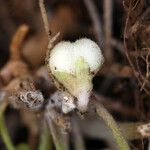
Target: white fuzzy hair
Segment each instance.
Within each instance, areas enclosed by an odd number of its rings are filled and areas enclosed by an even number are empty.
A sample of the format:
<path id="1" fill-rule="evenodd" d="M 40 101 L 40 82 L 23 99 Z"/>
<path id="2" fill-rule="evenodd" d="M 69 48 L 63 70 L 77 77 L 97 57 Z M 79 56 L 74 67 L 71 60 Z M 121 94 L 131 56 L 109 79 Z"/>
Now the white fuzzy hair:
<path id="1" fill-rule="evenodd" d="M 58 70 L 56 71 L 61 71 L 74 74 L 74 66 L 77 59 L 81 56 L 85 59 L 84 60 L 88 63 L 91 72 L 95 72 L 96 73 L 99 69 L 104 60 L 103 56 L 100 49 L 97 44 L 93 41 L 89 39 L 85 38 L 81 38 L 83 39 L 80 39 L 75 42 L 61 42 L 56 45 L 51 52 L 49 62 L 50 67 L 51 71 Z"/>

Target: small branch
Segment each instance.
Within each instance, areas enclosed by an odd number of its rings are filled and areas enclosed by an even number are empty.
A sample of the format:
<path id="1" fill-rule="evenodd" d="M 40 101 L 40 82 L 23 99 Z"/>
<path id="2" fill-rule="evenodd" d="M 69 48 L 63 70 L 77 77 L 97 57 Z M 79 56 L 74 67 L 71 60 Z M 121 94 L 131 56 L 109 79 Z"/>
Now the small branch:
<path id="1" fill-rule="evenodd" d="M 121 133 L 115 121 L 108 111 L 104 108 L 104 106 L 96 101 L 94 101 L 95 103 L 96 111 L 99 117 L 102 118 L 107 125 L 111 131 L 113 136 L 115 139 L 118 146 L 118 149 L 121 150 L 130 150 L 129 146 L 124 138 Z"/>
<path id="2" fill-rule="evenodd" d="M 88 11 L 90 16 L 93 23 L 93 24 L 96 34 L 97 41 L 100 47 L 101 46 L 102 48 L 103 40 L 102 25 L 101 26 L 100 18 L 98 14 L 97 10 L 94 4 L 93 0 L 84 0 L 85 5 Z"/>
<path id="3" fill-rule="evenodd" d="M 25 25 L 21 25 L 17 30 L 12 39 L 11 45 L 10 46 L 11 58 L 12 60 L 16 60 L 20 59 L 20 49 L 24 40 L 25 37 L 29 29 L 29 27 L 28 26 L 24 24 Z"/>
<path id="4" fill-rule="evenodd" d="M 49 24 L 48 19 L 46 12 L 45 5 L 44 4 L 44 0 L 39 0 L 39 4 L 40 8 L 43 21 L 45 30 L 48 38 L 49 40 L 51 37 L 51 32 L 49 28 Z"/>
<path id="5" fill-rule="evenodd" d="M 142 82 L 140 78 L 140 74 L 137 72 L 135 67 L 130 57 L 128 50 L 128 46 L 126 42 L 127 38 L 128 38 L 127 33 L 129 23 L 130 19 L 131 12 L 132 10 L 131 2 L 130 0 L 129 6 L 129 10 L 127 11 L 127 15 L 125 23 L 124 32 L 123 40 L 125 53 L 130 66 L 131 66 L 132 69 L 134 74 L 137 79 L 139 84 L 141 85 L 139 86 L 142 86 Z M 149 90 L 148 90 L 145 88 L 143 89 L 149 96 L 150 94 Z"/>
<path id="6" fill-rule="evenodd" d="M 112 13 L 113 5 L 112 0 L 104 0 L 104 7 L 103 5 L 104 13 L 104 19 L 103 17 L 104 21 L 104 39 L 105 37 L 104 46 L 105 44 L 104 49 L 105 49 L 104 53 L 105 51 L 105 55 L 107 59 L 107 61 L 108 59 L 110 63 L 111 62 L 113 58 L 113 54 L 111 44 L 110 40 L 111 42 L 112 32 L 112 17 L 113 19 Z"/>
<path id="7" fill-rule="evenodd" d="M 51 30 L 49 28 L 48 18 L 46 12 L 45 5 L 44 4 L 44 0 L 39 0 L 39 6 L 40 8 L 43 21 L 46 34 L 47 34 L 48 40 L 47 52 L 46 53 L 45 63 L 47 66 L 47 70 L 48 68 L 49 74 L 51 72 L 49 68 L 49 61 L 48 63 L 50 55 L 50 51 L 53 46 L 53 44 L 56 40 L 60 34 L 60 32 L 59 32 L 53 37 L 51 37 Z"/>
<path id="8" fill-rule="evenodd" d="M 4 86 L 8 84 L 13 78 L 17 78 L 25 75 L 29 73 L 29 69 L 27 65 L 21 58 L 21 54 L 20 49 L 22 45 L 24 39 L 26 35 L 28 30 L 28 26 L 26 25 L 20 25 L 13 37 L 12 42 L 11 40 L 10 51 L 10 59 L 4 66 L 0 71 L 0 78 L 2 82 L 2 86 L 3 84 Z"/>

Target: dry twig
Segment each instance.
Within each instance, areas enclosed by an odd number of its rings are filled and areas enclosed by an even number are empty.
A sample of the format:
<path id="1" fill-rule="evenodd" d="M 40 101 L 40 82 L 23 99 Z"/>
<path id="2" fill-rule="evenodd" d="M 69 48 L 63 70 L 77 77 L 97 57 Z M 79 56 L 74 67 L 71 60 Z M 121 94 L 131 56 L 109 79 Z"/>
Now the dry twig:
<path id="1" fill-rule="evenodd" d="M 93 24 L 96 34 L 97 41 L 100 47 L 104 46 L 103 45 L 103 39 L 102 26 L 100 21 L 100 17 L 99 16 L 96 8 L 93 1 L 91 0 L 84 0 L 84 2 L 91 18 Z"/>
<path id="2" fill-rule="evenodd" d="M 113 19 L 112 13 L 113 5 L 112 0 L 104 0 L 104 7 L 103 5 L 104 13 L 104 19 L 103 17 L 104 21 L 104 40 L 105 38 L 104 42 L 104 46 L 105 44 L 104 49 L 106 50 L 104 50 L 107 61 L 109 61 L 109 63 L 111 63 L 113 58 L 113 53 L 111 45 L 111 44 L 110 40 L 111 42 L 112 30 L 112 17 Z"/>
<path id="3" fill-rule="evenodd" d="M 16 32 L 16 33 L 13 38 L 10 46 L 10 50 L 11 54 L 10 59 L 6 65 L 1 69 L 0 73 L 0 77 L 3 82 L 4 85 L 8 84 L 13 78 L 20 77 L 25 75 L 29 73 L 28 67 L 26 63 L 22 61 L 21 56 L 20 50 L 21 46 L 26 34 L 27 34 L 28 28 L 28 26 L 26 25 L 21 25 Z"/>
<path id="4" fill-rule="evenodd" d="M 13 60 L 17 60 L 21 59 L 21 57 L 20 50 L 25 37 L 29 29 L 30 28 L 26 25 L 24 24 L 20 26 L 17 30 L 13 38 L 12 37 L 12 41 L 10 47 L 11 58 L 9 59 Z"/>

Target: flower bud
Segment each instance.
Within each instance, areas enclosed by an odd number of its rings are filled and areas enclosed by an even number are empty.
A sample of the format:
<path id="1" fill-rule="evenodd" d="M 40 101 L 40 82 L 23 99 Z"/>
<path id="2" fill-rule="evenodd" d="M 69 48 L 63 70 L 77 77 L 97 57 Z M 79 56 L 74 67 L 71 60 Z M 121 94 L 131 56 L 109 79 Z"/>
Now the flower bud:
<path id="1" fill-rule="evenodd" d="M 65 87 L 72 96 L 77 98 L 77 107 L 81 112 L 86 111 L 89 100 L 90 94 L 92 90 L 92 79 L 94 76 L 98 71 L 102 65 L 104 61 L 104 58 L 100 49 L 96 43 L 89 39 L 85 38 L 81 39 L 80 39 L 75 42 L 71 43 L 72 42 L 61 42 L 56 45 L 51 52 L 49 60 L 49 66 L 52 74 L 57 81 L 59 83 Z"/>

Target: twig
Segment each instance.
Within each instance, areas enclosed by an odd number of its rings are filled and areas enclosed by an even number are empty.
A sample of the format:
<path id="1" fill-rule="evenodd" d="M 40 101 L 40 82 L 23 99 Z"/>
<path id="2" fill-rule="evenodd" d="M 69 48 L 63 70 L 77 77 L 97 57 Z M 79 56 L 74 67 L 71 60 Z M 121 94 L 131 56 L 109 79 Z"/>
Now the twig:
<path id="1" fill-rule="evenodd" d="M 39 4 L 40 8 L 43 21 L 45 30 L 49 40 L 51 37 L 51 32 L 49 28 L 49 24 L 48 19 L 46 12 L 45 5 L 44 4 L 44 0 L 39 0 Z"/>
<path id="2" fill-rule="evenodd" d="M 13 37 L 10 47 L 10 59 L 0 71 L 0 78 L 3 82 L 1 83 L 4 85 L 8 84 L 13 78 L 20 77 L 25 75 L 29 73 L 29 70 L 27 65 L 21 58 L 20 48 L 24 39 L 26 34 L 27 34 L 28 28 L 28 26 L 26 25 L 21 25 L 16 32 Z"/>
<path id="3" fill-rule="evenodd" d="M 108 62 L 111 62 L 113 58 L 113 54 L 110 41 L 111 41 L 112 31 L 112 8 L 113 10 L 112 6 L 113 6 L 112 0 L 104 0 L 104 7 L 103 5 L 104 13 L 104 19 L 103 17 L 104 21 L 104 35 L 105 41 L 104 40 L 105 47 L 104 45 L 105 52 L 104 50 L 106 58 L 106 59 L 110 61 Z"/>
<path id="4" fill-rule="evenodd" d="M 84 0 L 84 2 L 91 18 L 93 23 L 93 24 L 96 34 L 97 41 L 100 47 L 101 46 L 102 48 L 103 44 L 103 39 L 102 26 L 100 21 L 100 17 L 99 16 L 96 8 L 94 4 L 93 0 Z"/>
<path id="5" fill-rule="evenodd" d="M 99 117 L 102 118 L 109 128 L 112 133 L 112 134 L 115 139 L 118 146 L 118 149 L 121 150 L 130 150 L 130 149 L 125 139 L 122 135 L 115 121 L 108 111 L 104 108 L 104 106 L 96 101 L 94 101 L 95 107 L 96 107 L 96 111 Z"/>
<path id="6" fill-rule="evenodd" d="M 21 47 L 25 37 L 29 29 L 29 27 L 28 26 L 24 24 L 25 25 L 22 25 L 19 27 L 14 35 L 14 38 L 13 36 L 12 41 L 10 47 L 11 58 L 12 60 L 16 60 L 20 59 L 20 47 Z"/>
<path id="7" fill-rule="evenodd" d="M 146 49 L 147 50 L 144 50 L 140 51 L 142 50 L 133 51 L 129 52 L 130 55 L 134 57 L 144 56 L 148 54 L 148 50 Z"/>
<path id="8" fill-rule="evenodd" d="M 40 8 L 43 21 L 46 34 L 47 34 L 48 40 L 47 52 L 46 53 L 45 63 L 47 66 L 47 68 L 49 72 L 50 75 L 51 73 L 49 65 L 49 61 L 48 63 L 50 55 L 50 51 L 53 46 L 53 44 L 56 40 L 60 34 L 60 32 L 59 32 L 53 37 L 51 37 L 51 30 L 49 28 L 48 18 L 46 12 L 45 5 L 44 4 L 44 0 L 39 0 L 39 6 Z M 51 78 L 53 78 L 52 75 Z"/>
<path id="9" fill-rule="evenodd" d="M 126 20 L 124 30 L 124 35 L 123 40 L 125 53 L 128 61 L 132 69 L 134 74 L 138 81 L 140 85 L 141 86 L 142 86 L 142 82 L 140 78 L 139 79 L 139 74 L 136 70 L 133 63 L 132 62 L 132 61 L 129 54 L 127 45 L 126 41 L 127 37 L 127 30 L 129 22 L 130 16 L 132 9 L 131 2 L 130 0 L 129 10 L 128 11 Z M 144 90 L 149 96 L 150 94 L 150 93 L 145 87 Z"/>

